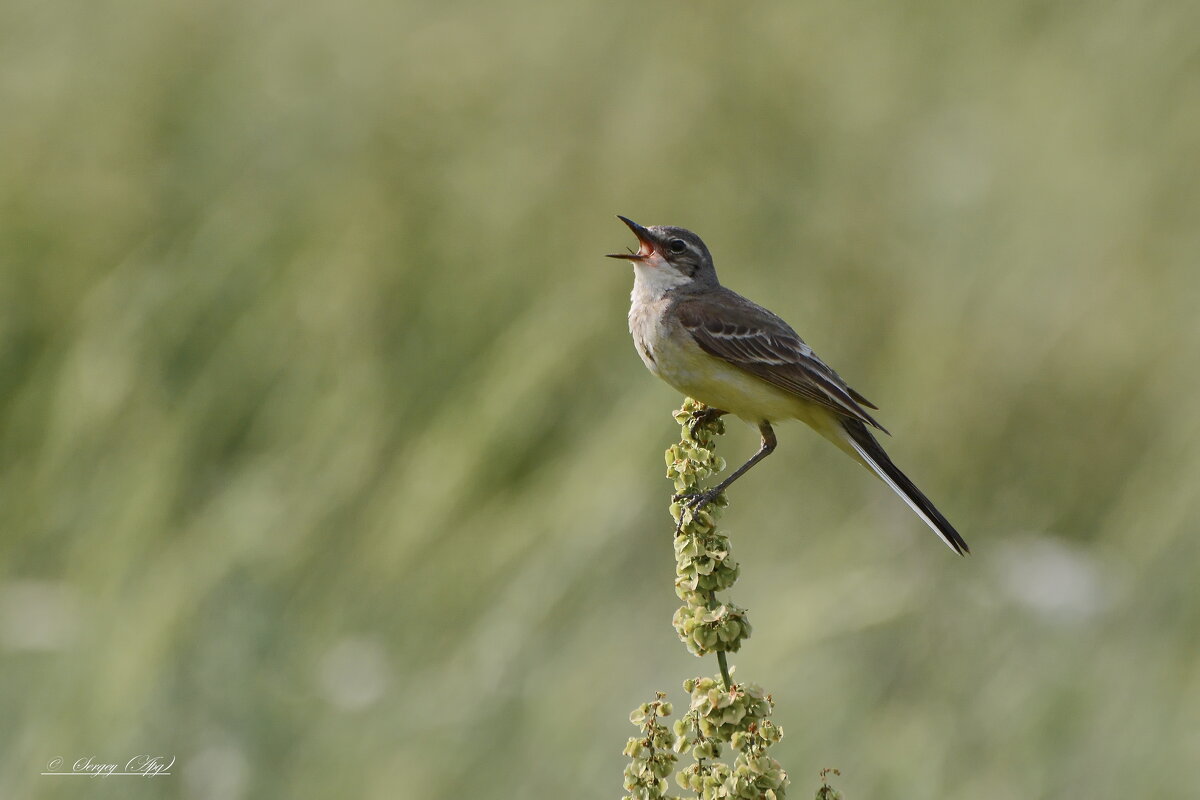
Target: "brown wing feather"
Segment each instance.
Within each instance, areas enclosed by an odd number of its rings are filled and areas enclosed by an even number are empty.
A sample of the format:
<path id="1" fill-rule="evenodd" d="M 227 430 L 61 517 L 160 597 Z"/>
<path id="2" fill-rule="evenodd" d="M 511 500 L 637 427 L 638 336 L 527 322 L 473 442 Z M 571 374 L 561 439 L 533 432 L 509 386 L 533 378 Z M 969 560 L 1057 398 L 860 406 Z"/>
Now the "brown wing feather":
<path id="1" fill-rule="evenodd" d="M 878 406 L 874 404 L 860 393 L 851 387 L 847 386 L 847 389 L 850 394 L 859 404 L 878 411 Z"/>
<path id="2" fill-rule="evenodd" d="M 728 290 L 722 290 L 719 297 L 692 297 L 680 301 L 677 308 L 679 318 L 684 327 L 704 351 L 722 359 L 784 390 L 824 406 L 843 416 L 856 419 L 887 432 L 862 406 L 876 407 L 847 385 L 837 374 L 815 355 L 810 347 L 781 319 L 769 311 Z"/>

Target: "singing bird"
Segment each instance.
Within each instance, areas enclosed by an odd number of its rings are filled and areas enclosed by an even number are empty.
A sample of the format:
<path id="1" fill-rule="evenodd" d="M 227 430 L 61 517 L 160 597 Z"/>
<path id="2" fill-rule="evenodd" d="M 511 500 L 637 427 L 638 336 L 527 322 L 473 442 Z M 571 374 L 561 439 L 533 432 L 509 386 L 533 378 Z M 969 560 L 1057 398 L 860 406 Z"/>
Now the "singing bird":
<path id="1" fill-rule="evenodd" d="M 844 382 L 779 316 L 719 284 L 711 253 L 698 235 L 686 229 L 669 226 L 644 227 L 624 217 L 618 217 L 637 235 L 639 250 L 608 256 L 633 262 L 635 278 L 628 324 L 638 353 L 649 370 L 677 390 L 707 405 L 713 417 L 731 413 L 759 428 L 762 446 L 750 459 L 714 488 L 683 498 L 694 510 L 709 502 L 775 449 L 777 441 L 771 423 L 800 419 L 880 477 L 955 553 L 969 553 L 968 544 L 936 507 L 891 460 L 870 430 L 887 431 L 865 410 L 878 408 Z"/>

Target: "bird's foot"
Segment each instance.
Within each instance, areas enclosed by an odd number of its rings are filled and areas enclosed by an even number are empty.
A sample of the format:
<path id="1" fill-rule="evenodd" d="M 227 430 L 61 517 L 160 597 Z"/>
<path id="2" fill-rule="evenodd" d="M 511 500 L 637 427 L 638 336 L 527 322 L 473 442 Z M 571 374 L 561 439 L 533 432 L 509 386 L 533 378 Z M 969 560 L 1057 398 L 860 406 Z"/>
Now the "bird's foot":
<path id="1" fill-rule="evenodd" d="M 727 413 L 723 410 L 710 407 L 707 407 L 691 412 L 691 419 L 689 425 L 689 438 L 695 439 L 697 428 L 718 419 Z"/>
<path id="2" fill-rule="evenodd" d="M 702 509 L 716 498 L 720 493 L 720 489 L 710 489 L 705 491 L 694 493 L 678 493 L 672 496 L 672 501 L 679 503 L 681 507 L 678 516 L 674 536 L 678 537 L 682 532 L 685 524 L 695 519 Z M 685 513 L 683 509 L 687 509 L 691 513 Z"/>
<path id="3" fill-rule="evenodd" d="M 673 495 L 672 500 L 693 511 L 698 511 L 706 505 L 713 501 L 717 496 L 721 494 L 722 489 L 718 487 L 695 493 L 682 493 Z"/>

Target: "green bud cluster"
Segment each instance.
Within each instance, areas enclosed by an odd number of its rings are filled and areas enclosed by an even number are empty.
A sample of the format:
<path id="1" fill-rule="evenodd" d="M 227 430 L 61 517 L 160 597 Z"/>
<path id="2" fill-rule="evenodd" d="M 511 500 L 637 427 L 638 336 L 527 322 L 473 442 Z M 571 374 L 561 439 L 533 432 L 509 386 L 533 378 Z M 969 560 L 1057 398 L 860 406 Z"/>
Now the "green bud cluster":
<path id="1" fill-rule="evenodd" d="M 815 796 L 815 800 L 843 800 L 843 795 L 829 784 L 828 779 L 829 774 L 840 776 L 841 774 L 839 770 L 835 768 L 823 768 L 820 772 L 819 776 L 822 783 Z"/>
<path id="2" fill-rule="evenodd" d="M 628 738 L 624 754 L 630 758 L 630 764 L 625 768 L 624 787 L 628 793 L 624 800 L 666 800 L 669 786 L 667 777 L 673 770 L 678 757 L 672 749 L 672 739 L 670 733 L 660 720 L 672 714 L 671 704 L 665 700 L 666 695 L 659 691 L 654 702 L 643 704 L 630 714 L 630 722 L 641 728 L 642 736 Z"/>
<path id="3" fill-rule="evenodd" d="M 721 676 L 689 679 L 682 684 L 690 696 L 689 710 L 668 731 L 660 720 L 672 712 L 663 692 L 631 713 L 630 721 L 641 728 L 641 736 L 629 739 L 624 752 L 631 760 L 625 771 L 626 800 L 682 800 L 667 794 L 669 776 L 682 753 L 690 753 L 694 763 L 675 773 L 677 784 L 702 800 L 783 800 L 790 778 L 767 750 L 781 739 L 784 731 L 769 719 L 775 704 L 758 686 L 733 682 L 725 653 L 736 652 L 752 631 L 743 608 L 717 600 L 717 593 L 731 588 L 739 575 L 738 565 L 730 557 L 730 540 L 716 529 L 717 520 L 728 503 L 722 493 L 698 510 L 687 507 L 685 496 L 699 492 L 701 482 L 725 469 L 725 461 L 714 454 L 715 438 L 725 432 L 722 420 L 709 414 L 707 407 L 689 398 L 674 414 L 683 431 L 680 441 L 666 451 L 667 475 L 676 485 L 670 512 L 675 520 L 676 592 L 683 603 L 672 618 L 677 634 L 697 657 L 716 652 Z M 719 761 L 726 747 L 737 753 L 732 765 Z M 820 795 L 818 800 L 840 800 L 840 795 Z"/>
<path id="4" fill-rule="evenodd" d="M 774 707 L 772 698 L 755 685 L 735 684 L 730 691 L 724 688 L 719 678 L 705 678 L 685 680 L 683 687 L 692 696 L 689 711 L 673 725 L 675 752 L 690 751 L 696 763 L 676 773 L 676 781 L 683 788 L 694 792 L 703 800 L 733 798 L 782 800 L 790 780 L 778 762 L 767 754 L 767 749 L 782 738 L 783 731 L 768 718 Z M 738 754 L 732 766 L 716 761 L 726 743 Z"/>
<path id="5" fill-rule="evenodd" d="M 727 501 L 722 493 L 700 509 L 690 509 L 678 500 L 673 501 L 670 511 L 677 524 L 674 545 L 676 560 L 675 592 L 684 603 L 673 616 L 673 624 L 679 637 L 693 654 L 701 656 L 714 652 L 736 652 L 752 631 L 745 610 L 731 603 L 718 603 L 715 593 L 731 588 L 739 574 L 739 566 L 730 556 L 730 540 L 716 529 L 716 522 Z M 725 431 L 722 419 L 702 419 L 707 407 L 689 398 L 673 415 L 682 428 L 681 440 L 666 451 L 667 477 L 673 480 L 677 494 L 697 493 L 700 481 L 725 469 L 725 461 L 714 453 L 714 439 Z"/>

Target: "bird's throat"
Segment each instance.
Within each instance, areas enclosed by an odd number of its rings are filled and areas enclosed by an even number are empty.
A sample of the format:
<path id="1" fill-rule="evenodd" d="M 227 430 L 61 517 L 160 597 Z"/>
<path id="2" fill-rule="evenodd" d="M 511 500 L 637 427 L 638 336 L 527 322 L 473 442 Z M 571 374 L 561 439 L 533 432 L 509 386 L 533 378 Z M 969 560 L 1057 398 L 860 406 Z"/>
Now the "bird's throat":
<path id="1" fill-rule="evenodd" d="M 635 282 L 631 298 L 635 304 L 642 302 L 652 302 L 659 299 L 672 290 L 690 282 L 691 279 L 669 266 L 649 263 L 634 262 Z"/>

